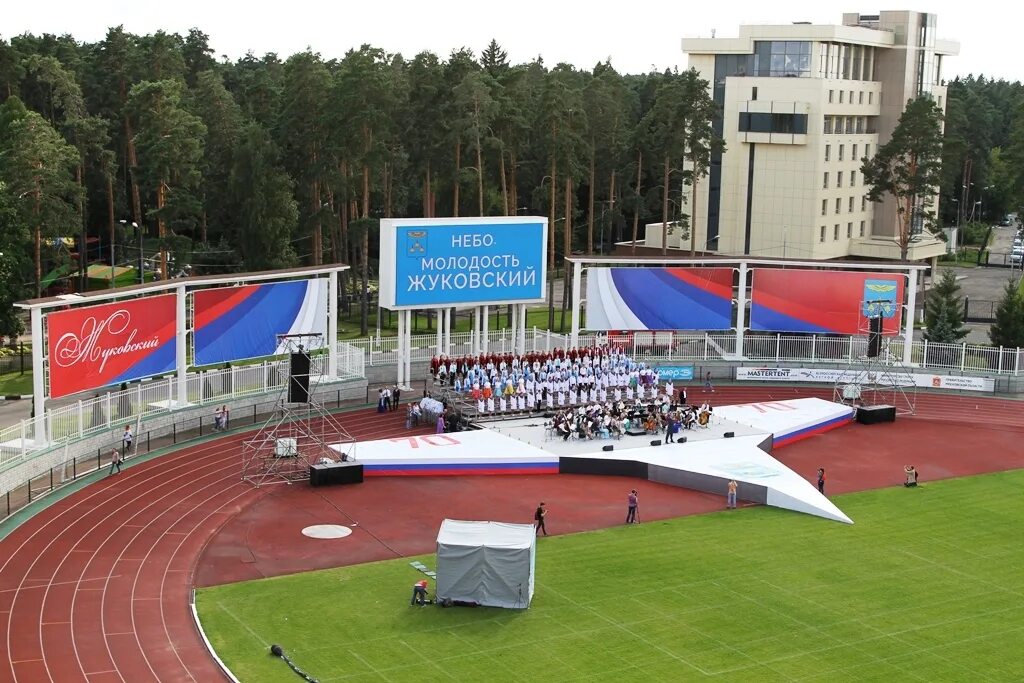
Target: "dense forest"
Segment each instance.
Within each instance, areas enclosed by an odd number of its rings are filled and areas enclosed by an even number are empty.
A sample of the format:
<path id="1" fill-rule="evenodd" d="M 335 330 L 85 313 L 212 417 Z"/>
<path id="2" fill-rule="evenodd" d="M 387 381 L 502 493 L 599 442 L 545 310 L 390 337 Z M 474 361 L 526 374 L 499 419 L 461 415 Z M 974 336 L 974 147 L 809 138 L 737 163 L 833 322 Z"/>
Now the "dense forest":
<path id="1" fill-rule="evenodd" d="M 86 263 L 139 264 L 165 277 L 339 262 L 352 265 L 351 292 L 367 291 L 374 272 L 377 220 L 391 216 L 547 215 L 551 223 L 551 271 L 566 253 L 611 251 L 612 242 L 635 239 L 639 225 L 657 220 L 687 230 L 692 189 L 707 173 L 712 149 L 725 144 L 711 132 L 715 109 L 706 84 L 694 71 L 624 75 L 605 62 L 586 72 L 562 63 L 549 68 L 541 59 L 514 66 L 494 40 L 478 54 L 465 47 L 443 58 L 425 51 L 410 58 L 365 45 L 334 60 L 307 51 L 282 59 L 274 54 L 216 61 L 204 33 L 133 35 L 117 26 L 97 43 L 80 43 L 71 36 L 24 35 L 0 42 L 0 332 L 11 327 L 8 301 L 86 286 Z M 949 84 L 941 216 L 946 224 L 999 215 L 1018 205 L 1024 176 L 1024 98 L 1020 84 L 969 77 Z"/>

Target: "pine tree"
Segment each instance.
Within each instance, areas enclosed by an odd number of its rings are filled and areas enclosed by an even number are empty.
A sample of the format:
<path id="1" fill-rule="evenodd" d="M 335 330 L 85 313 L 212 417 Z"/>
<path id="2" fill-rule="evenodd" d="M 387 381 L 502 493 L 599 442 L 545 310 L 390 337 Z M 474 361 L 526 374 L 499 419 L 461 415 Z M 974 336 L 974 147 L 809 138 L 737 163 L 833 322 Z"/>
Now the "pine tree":
<path id="1" fill-rule="evenodd" d="M 992 345 L 1013 348 L 1024 347 L 1024 297 L 1019 290 L 1017 283 L 1011 281 L 1006 284 L 1003 295 L 995 312 L 995 322 L 991 325 L 989 334 Z"/>
<path id="2" fill-rule="evenodd" d="M 954 270 L 948 269 L 943 271 L 941 278 L 929 293 L 925 319 L 927 329 L 924 337 L 930 342 L 943 343 L 958 343 L 970 332 L 964 327 L 963 304 Z"/>

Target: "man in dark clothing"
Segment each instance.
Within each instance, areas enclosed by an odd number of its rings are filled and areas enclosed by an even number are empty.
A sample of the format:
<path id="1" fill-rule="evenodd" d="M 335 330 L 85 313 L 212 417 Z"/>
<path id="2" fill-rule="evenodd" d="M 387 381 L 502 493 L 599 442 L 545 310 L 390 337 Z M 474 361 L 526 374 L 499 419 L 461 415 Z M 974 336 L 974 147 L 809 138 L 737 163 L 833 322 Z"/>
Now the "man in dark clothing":
<path id="1" fill-rule="evenodd" d="M 545 503 L 541 501 L 535 512 L 535 523 L 536 527 L 535 529 L 536 533 L 543 532 L 544 535 L 548 535 L 546 530 L 545 523 L 546 512 Z"/>
<path id="2" fill-rule="evenodd" d="M 821 494 L 824 494 L 825 482 L 825 472 L 824 468 L 819 468 L 817 471 L 817 483 L 818 489 Z"/>

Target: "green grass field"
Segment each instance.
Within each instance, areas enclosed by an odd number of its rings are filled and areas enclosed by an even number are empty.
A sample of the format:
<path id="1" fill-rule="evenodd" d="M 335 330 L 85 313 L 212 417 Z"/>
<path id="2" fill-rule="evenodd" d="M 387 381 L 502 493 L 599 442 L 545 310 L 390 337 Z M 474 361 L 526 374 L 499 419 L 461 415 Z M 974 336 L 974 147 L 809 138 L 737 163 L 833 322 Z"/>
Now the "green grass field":
<path id="1" fill-rule="evenodd" d="M 753 508 L 539 540 L 537 556 L 537 590 L 530 610 L 410 608 L 410 586 L 421 576 L 403 559 L 200 590 L 197 601 L 202 622 L 217 652 L 243 682 L 299 681 L 282 661 L 267 654 L 270 643 L 280 643 L 294 662 L 320 681 L 729 681 L 1018 681 L 1024 678 L 1024 550 L 1019 527 L 1024 514 L 1024 470 L 926 484 L 916 490 L 884 489 L 837 497 L 836 502 L 857 522 L 853 527 L 771 508 Z"/>

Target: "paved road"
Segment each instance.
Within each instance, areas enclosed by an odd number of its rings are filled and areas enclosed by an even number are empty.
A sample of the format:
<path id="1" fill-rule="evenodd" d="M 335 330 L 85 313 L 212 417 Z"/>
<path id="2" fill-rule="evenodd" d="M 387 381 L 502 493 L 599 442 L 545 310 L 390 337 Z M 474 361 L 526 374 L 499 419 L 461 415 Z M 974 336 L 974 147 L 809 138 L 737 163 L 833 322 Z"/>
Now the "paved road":
<path id="1" fill-rule="evenodd" d="M 32 406 L 31 400 L 21 400 L 17 401 L 6 401 L 0 402 L 0 430 L 18 423 L 23 419 L 29 418 L 31 414 Z"/>

